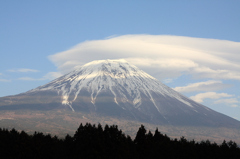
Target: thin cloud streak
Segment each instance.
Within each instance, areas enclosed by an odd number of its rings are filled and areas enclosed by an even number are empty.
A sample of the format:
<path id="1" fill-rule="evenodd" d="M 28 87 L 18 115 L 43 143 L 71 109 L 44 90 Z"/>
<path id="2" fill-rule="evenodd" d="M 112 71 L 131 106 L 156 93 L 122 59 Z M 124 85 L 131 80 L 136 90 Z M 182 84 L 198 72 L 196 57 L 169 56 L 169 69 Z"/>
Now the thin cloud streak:
<path id="1" fill-rule="evenodd" d="M 223 103 L 228 105 L 232 107 L 238 107 L 238 104 L 240 104 L 240 100 L 239 102 L 237 98 L 229 98 L 227 99 L 221 99 L 214 102 L 216 104 Z"/>
<path id="2" fill-rule="evenodd" d="M 0 82 L 11 82 L 11 80 L 4 79 L 0 79 Z"/>
<path id="3" fill-rule="evenodd" d="M 0 82 L 11 82 L 11 80 L 0 78 Z M 3 76 L 2 72 L 1 74 L 0 72 L 0 76 Z"/>
<path id="4" fill-rule="evenodd" d="M 22 78 L 18 78 L 18 80 L 29 81 L 37 81 L 42 79 L 36 79 L 29 77 L 20 77 Z"/>
<path id="5" fill-rule="evenodd" d="M 20 72 L 24 73 L 31 72 L 40 72 L 38 70 L 32 69 L 22 68 L 18 68 L 20 69 L 11 69 L 7 71 L 10 72 Z"/>
<path id="6" fill-rule="evenodd" d="M 47 73 L 46 75 L 44 75 L 42 79 L 47 80 L 53 80 L 63 75 L 62 73 L 58 72 L 51 72 Z"/>
<path id="7" fill-rule="evenodd" d="M 186 86 L 181 87 L 177 87 L 173 88 L 175 90 L 182 93 L 190 92 L 194 92 L 209 91 L 213 91 L 220 90 L 231 86 L 227 84 L 223 84 L 222 81 L 208 80 L 209 81 L 195 83 L 191 83 Z"/>
<path id="8" fill-rule="evenodd" d="M 230 97 L 234 96 L 226 93 L 207 92 L 204 93 L 200 93 L 194 96 L 191 96 L 190 98 L 195 101 L 199 103 L 201 103 L 205 100 L 203 99 L 217 99 L 225 97 Z"/>
<path id="9" fill-rule="evenodd" d="M 58 72 L 50 72 L 48 73 L 41 78 L 37 78 L 25 77 L 18 78 L 18 80 L 30 81 L 34 81 L 49 80 L 53 80 L 61 76 L 62 76 L 62 74 Z"/>

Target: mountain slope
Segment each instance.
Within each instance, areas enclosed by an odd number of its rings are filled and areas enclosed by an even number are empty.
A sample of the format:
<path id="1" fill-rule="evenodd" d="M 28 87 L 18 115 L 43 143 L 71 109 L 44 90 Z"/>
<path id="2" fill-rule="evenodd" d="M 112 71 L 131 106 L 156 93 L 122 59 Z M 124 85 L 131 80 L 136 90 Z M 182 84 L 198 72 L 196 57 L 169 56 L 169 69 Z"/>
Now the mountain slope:
<path id="1" fill-rule="evenodd" d="M 90 62 L 67 74 L 47 84 L 19 95 L 0 98 L 0 110 L 19 109 L 45 110 L 66 109 L 77 112 L 96 113 L 105 116 L 109 116 L 157 124 L 172 125 L 177 125 L 221 127 L 231 127 L 235 128 L 240 127 L 240 122 L 227 116 L 214 111 L 184 96 L 163 84 L 159 81 L 126 61 L 121 59 L 122 60 L 103 60 Z"/>

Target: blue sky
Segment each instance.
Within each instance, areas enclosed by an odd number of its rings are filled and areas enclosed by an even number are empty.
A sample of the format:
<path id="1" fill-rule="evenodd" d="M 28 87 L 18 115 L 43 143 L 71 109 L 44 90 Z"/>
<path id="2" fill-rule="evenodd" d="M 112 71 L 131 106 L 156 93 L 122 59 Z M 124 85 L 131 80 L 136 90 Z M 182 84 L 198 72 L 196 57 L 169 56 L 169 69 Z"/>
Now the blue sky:
<path id="1" fill-rule="evenodd" d="M 169 86 L 189 97 L 215 110 L 240 120 L 240 49 L 240 1 L 234 0 L 209 0 L 193 1 L 188 0 L 156 1 L 152 0 L 112 1 L 108 0 L 96 1 L 66 1 L 61 0 L 39 1 L 24 0 L 20 1 L 14 0 L 0 0 L 0 97 L 24 92 L 46 83 L 72 69 L 77 65 L 99 59 L 124 58 Z"/>

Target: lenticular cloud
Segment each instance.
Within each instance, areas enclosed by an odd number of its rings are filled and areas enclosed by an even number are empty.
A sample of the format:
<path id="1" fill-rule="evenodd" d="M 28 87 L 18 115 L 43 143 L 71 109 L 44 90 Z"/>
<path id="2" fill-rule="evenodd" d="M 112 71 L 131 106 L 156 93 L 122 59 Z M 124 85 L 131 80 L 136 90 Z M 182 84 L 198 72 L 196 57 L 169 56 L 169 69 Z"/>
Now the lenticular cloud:
<path id="1" fill-rule="evenodd" d="M 49 58 L 58 68 L 62 73 L 66 73 L 79 66 L 94 60 L 113 59 L 118 59 L 122 58 L 135 65 L 154 76 L 160 79 L 177 77 L 183 74 L 190 74 L 198 78 L 225 79 L 231 79 L 240 80 L 240 63 L 239 65 L 240 57 L 240 43 L 231 41 L 213 39 L 209 39 L 166 35 L 125 35 L 121 36 L 113 37 L 100 40 L 85 41 L 75 46 L 68 50 L 49 56 Z"/>

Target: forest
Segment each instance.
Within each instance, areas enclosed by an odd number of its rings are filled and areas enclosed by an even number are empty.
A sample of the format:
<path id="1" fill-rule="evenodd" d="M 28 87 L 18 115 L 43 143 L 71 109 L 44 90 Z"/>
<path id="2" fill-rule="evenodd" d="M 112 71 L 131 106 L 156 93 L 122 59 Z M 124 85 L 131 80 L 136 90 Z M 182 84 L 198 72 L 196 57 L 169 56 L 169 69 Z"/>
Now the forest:
<path id="1" fill-rule="evenodd" d="M 105 125 L 104 127 L 100 124 L 96 125 L 94 124 L 86 123 L 85 125 L 81 124 L 73 136 L 67 135 L 64 138 L 60 138 L 39 132 L 30 135 L 23 131 L 20 132 L 14 129 L 8 130 L 9 129 L 0 128 L 0 146 L 1 158 L 6 159 L 10 158 L 15 159 L 39 159 L 43 158 L 73 159 L 77 158 L 80 159 L 92 158 L 97 159 L 142 159 L 152 158 L 161 159 L 240 159 L 240 149 L 236 143 L 232 141 L 224 141 L 220 144 L 213 143 L 208 140 L 199 142 L 192 140 L 188 140 L 184 137 L 177 139 L 172 139 L 165 134 L 162 134 L 157 128 L 154 133 L 147 131 L 143 125 L 141 125 L 134 139 L 129 136 L 124 134 L 118 127 L 117 125 Z"/>

